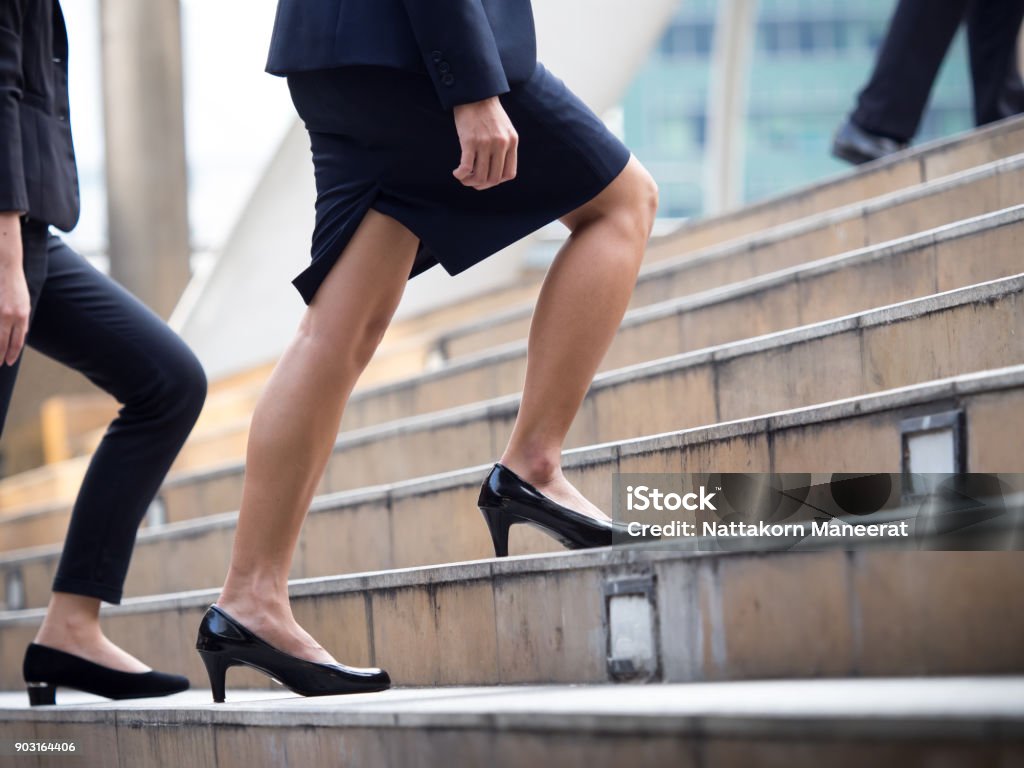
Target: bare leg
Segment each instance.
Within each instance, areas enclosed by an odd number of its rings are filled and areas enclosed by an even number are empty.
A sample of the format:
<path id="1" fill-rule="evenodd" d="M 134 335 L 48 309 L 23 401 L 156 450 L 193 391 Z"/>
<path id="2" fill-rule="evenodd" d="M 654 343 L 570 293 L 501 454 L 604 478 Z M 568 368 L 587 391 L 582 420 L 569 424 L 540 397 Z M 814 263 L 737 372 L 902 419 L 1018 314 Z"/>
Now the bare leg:
<path id="1" fill-rule="evenodd" d="M 295 336 L 276 367 L 255 409 L 248 443 L 243 496 L 229 572 L 217 604 L 267 642 L 291 654 L 317 662 L 336 661 L 294 619 L 288 598 L 287 581 L 295 546 L 305 516 L 331 452 L 347 398 L 378 345 L 402 296 L 418 243 L 416 237 L 395 220 L 370 209 L 341 257 L 320 287 Z"/>
<path id="2" fill-rule="evenodd" d="M 125 672 L 147 672 L 150 668 L 109 640 L 102 632 L 99 621 L 100 599 L 69 593 L 55 592 L 51 596 L 45 619 L 34 639 L 36 643 L 77 655 L 95 663 Z"/>
<path id="3" fill-rule="evenodd" d="M 636 158 L 632 156 L 624 171 L 595 198 L 561 220 L 572 230 L 544 281 L 531 324 L 526 379 L 519 413 L 501 462 L 558 503 L 594 517 L 608 518 L 567 481 L 561 471 L 561 452 L 565 437 L 628 306 L 657 208 L 657 186 Z"/>

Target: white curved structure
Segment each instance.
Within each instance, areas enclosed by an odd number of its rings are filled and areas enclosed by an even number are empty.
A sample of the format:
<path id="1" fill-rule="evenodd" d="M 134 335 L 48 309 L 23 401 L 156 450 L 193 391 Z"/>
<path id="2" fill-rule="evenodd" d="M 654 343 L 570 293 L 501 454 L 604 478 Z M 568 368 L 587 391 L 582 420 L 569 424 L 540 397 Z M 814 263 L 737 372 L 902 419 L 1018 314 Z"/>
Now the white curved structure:
<path id="1" fill-rule="evenodd" d="M 276 359 L 292 335 L 304 308 L 300 297 L 288 282 L 307 265 L 315 195 L 307 137 L 297 121 L 276 151 L 210 273 L 192 281 L 171 321 L 199 356 L 211 377 L 215 378 Z M 534 0 L 540 59 L 599 114 L 615 106 L 678 6 L 674 0 Z M 512 280 L 517 275 L 528 246 L 525 240 L 452 279 L 439 266 L 410 282 L 398 314 L 407 317 Z"/>

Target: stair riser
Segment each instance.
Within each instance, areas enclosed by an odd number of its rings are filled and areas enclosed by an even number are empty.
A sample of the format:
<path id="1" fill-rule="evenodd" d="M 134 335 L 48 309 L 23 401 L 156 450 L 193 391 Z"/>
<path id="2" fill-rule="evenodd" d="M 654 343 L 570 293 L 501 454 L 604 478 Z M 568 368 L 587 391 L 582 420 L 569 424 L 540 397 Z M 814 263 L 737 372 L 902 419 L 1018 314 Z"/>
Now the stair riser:
<path id="1" fill-rule="evenodd" d="M 566 471 L 573 483 L 602 508 L 612 510 L 611 479 L 614 472 L 899 472 L 901 465 L 900 420 L 926 412 L 933 413 L 957 407 L 958 400 L 944 397 L 928 406 L 919 404 L 838 420 L 768 430 L 756 424 L 739 434 L 682 445 L 677 441 L 651 441 L 641 450 L 604 450 L 588 455 L 586 464 L 569 463 Z M 370 495 L 364 499 L 319 505 L 307 517 L 293 563 L 292 578 L 355 573 L 492 557 L 493 549 L 475 500 L 484 474 L 472 472 L 428 491 Z M 125 587 L 128 595 L 147 595 L 218 586 L 224 579 L 231 551 L 234 517 L 230 516 L 222 522 L 211 522 L 188 531 L 140 536 Z M 970 471 L 1019 472 L 1020 435 L 1024 433 L 1024 391 L 1006 390 L 962 398 L 959 402 L 965 413 L 967 466 Z M 57 560 L 57 554 L 0 564 L 0 578 L 17 569 L 24 581 L 28 606 L 45 606 Z M 562 551 L 554 540 L 530 528 L 514 526 L 510 542 L 512 554 Z"/>
<path id="2" fill-rule="evenodd" d="M 293 607 L 297 620 L 340 659 L 353 664 L 383 666 L 399 685 L 450 685 L 609 682 L 605 582 L 611 577 L 653 575 L 660 679 L 679 682 L 775 678 L 981 674 L 1018 674 L 1024 670 L 1024 608 L 1008 585 L 1021 583 L 1019 552 L 837 551 L 798 553 L 685 555 L 668 553 L 604 552 L 572 567 L 551 568 L 545 561 L 520 561 L 492 574 L 486 561 L 457 580 L 428 583 L 388 586 L 385 579 L 349 585 L 353 591 L 311 595 L 293 588 Z M 192 599 L 186 607 L 110 612 L 103 623 L 112 639 L 136 655 L 189 676 L 195 686 L 209 686 L 193 642 L 206 601 Z M 19 687 L 22 655 L 35 630 L 35 623 L 6 621 L 0 630 L 1 683 L 7 690 Z M 250 670 L 231 668 L 227 687 L 267 687 L 268 679 Z"/>
<path id="3" fill-rule="evenodd" d="M 1024 201 L 1024 167 L 998 167 L 995 172 L 955 187 L 938 190 L 933 194 L 878 209 L 852 210 L 845 218 L 825 221 L 817 228 L 781 240 L 770 236 L 746 248 L 713 260 L 701 260 L 691 264 L 681 263 L 667 272 L 660 270 L 640 276 L 630 305 L 635 308 L 709 289 L 863 247 L 883 243 L 957 221 L 1003 209 Z M 446 336 L 443 343 L 446 357 L 450 359 L 481 352 L 498 344 L 526 338 L 530 319 L 527 314 L 502 324 Z M 678 249 L 676 257 L 687 252 Z M 648 259 L 649 265 L 658 259 Z"/>
<path id="4" fill-rule="evenodd" d="M 628 732 L 582 726 L 577 733 L 570 729 L 487 727 L 331 727 L 255 725 L 214 725 L 206 722 L 164 723 L 119 712 L 117 719 L 93 717 L 89 723 L 52 721 L 10 725 L 12 737 L 45 741 L 76 741 L 82 753 L 72 763 L 79 768 L 106 768 L 115 765 L 157 768 L 188 765 L 192 768 L 249 768 L 272 765 L 281 768 L 336 768 L 343 754 L 346 766 L 487 766 L 491 768 L 532 768 L 555 765 L 570 768 L 618 768 L 622 765 L 741 768 L 763 766 L 859 768 L 868 764 L 879 768 L 942 765 L 964 768 L 1020 765 L 1024 760 L 1024 748 L 1017 739 L 937 738 L 906 738 L 875 734 L 854 738 L 832 735 L 828 724 L 816 729 L 809 723 L 803 735 L 728 736 L 728 723 L 712 728 L 712 734 L 667 735 L 662 732 L 645 733 L 641 723 Z M 18 765 L 45 768 L 46 763 L 20 758 Z"/>

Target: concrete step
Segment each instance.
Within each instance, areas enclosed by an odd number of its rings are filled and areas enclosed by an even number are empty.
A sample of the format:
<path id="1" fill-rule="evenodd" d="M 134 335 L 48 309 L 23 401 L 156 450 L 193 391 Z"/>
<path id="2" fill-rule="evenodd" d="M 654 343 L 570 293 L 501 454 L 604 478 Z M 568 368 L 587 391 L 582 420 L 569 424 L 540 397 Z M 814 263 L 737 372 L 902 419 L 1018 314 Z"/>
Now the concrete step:
<path id="1" fill-rule="evenodd" d="M 289 585 L 295 618 L 341 661 L 386 668 L 396 685 L 478 685 L 544 683 L 595 683 L 651 679 L 674 682 L 889 675 L 1014 674 L 1024 673 L 1024 610 L 1012 585 L 1020 584 L 1020 552 L 922 551 L 909 545 L 905 552 L 891 549 L 751 552 L 663 550 L 630 546 L 297 580 Z M 188 676 L 195 687 L 209 684 L 194 643 L 199 620 L 219 591 L 213 589 L 133 599 L 103 609 L 103 630 L 128 652 Z M 0 689 L 21 688 L 21 660 L 41 621 L 43 609 L 0 613 Z M 238 666 L 228 671 L 228 688 L 267 687 L 267 677 Z M 619 589 L 630 589 L 628 613 L 617 606 Z"/>
<path id="2" fill-rule="evenodd" d="M 761 231 L 727 244 L 688 252 L 666 240 L 648 249 L 645 267 L 641 274 L 630 305 L 635 308 L 695 293 L 868 246 L 882 244 L 959 221 L 1017 205 L 1024 197 L 1024 155 L 1017 155 L 930 182 Z M 502 312 L 476 319 L 439 337 L 437 356 L 454 361 L 527 336 L 533 304 L 528 302 Z"/>
<path id="3" fill-rule="evenodd" d="M 0 694 L 0 736 L 7 740 L 76 741 L 74 765 L 86 768 L 113 766 L 190 766 L 194 768 L 333 768 L 345 766 L 489 766 L 494 768 L 664 766 L 676 768 L 762 766 L 861 768 L 948 765 L 968 767 L 1012 766 L 1024 762 L 1024 677 L 783 681 L 676 685 L 558 686 L 397 689 L 377 694 L 303 699 L 270 691 L 253 691 L 216 706 L 201 692 L 191 691 L 166 699 L 100 704 L 85 699 L 53 708 L 29 710 L 20 705 L 23 694 Z M 62 765 L 70 756 L 58 755 L 48 764 L 18 757 L 20 766 Z"/>
<path id="4" fill-rule="evenodd" d="M 684 353 L 598 375 L 567 438 L 569 446 L 581 446 L 732 420 L 918 383 L 937 378 L 1024 362 L 1024 314 L 1020 310 L 1024 276 L 1014 276 L 778 333 Z M 636 323 L 624 326 L 622 337 L 642 347 L 642 357 L 653 357 L 661 350 L 655 342 L 689 338 L 682 328 L 719 328 L 729 334 L 750 318 L 752 305 L 759 316 L 788 322 L 786 307 L 812 312 L 816 297 L 827 304 L 871 296 L 871 285 L 891 296 L 901 285 L 928 295 L 942 275 L 960 270 L 968 275 L 1007 263 L 1016 269 L 1016 246 L 1007 247 L 990 261 L 970 232 L 992 233 L 983 221 L 950 228 L 960 248 L 945 249 L 930 235 L 887 251 L 858 253 L 808 270 L 758 279 L 741 289 L 646 310 Z M 518 408 L 517 394 L 345 433 L 339 438 L 319 490 L 323 493 L 417 477 L 493 460 L 508 437 Z M 165 485 L 160 495 L 169 522 L 236 509 L 240 500 L 244 466 L 237 462 L 215 470 L 179 476 Z M 0 520 L 7 551 L 59 541 L 67 524 L 67 511 L 49 507 Z M 1007 245 L 1020 238 L 1020 209 L 998 217 Z M 467 364 L 479 387 L 492 381 Z M 819 359 L 832 361 L 828 375 L 819 375 Z M 441 391 L 439 374 L 426 378 L 426 385 Z M 702 321 L 685 326 L 691 313 Z M 893 270 L 904 278 L 892 281 Z"/>
<path id="5" fill-rule="evenodd" d="M 973 130 L 904 151 L 821 182 L 753 204 L 725 214 L 695 220 L 686 224 L 664 244 L 666 251 L 684 252 L 696 250 L 745 236 L 755 232 L 894 191 L 907 188 L 1024 152 L 1024 118 L 1014 117 L 978 130 Z"/>
<path id="6" fill-rule="evenodd" d="M 1024 365 L 1000 371 L 966 375 L 817 406 L 641 438 L 628 438 L 565 453 L 566 476 L 602 509 L 613 510 L 612 479 L 615 472 L 900 472 L 903 464 L 902 420 L 929 414 L 961 411 L 963 444 L 959 449 L 964 467 L 971 472 L 1019 472 L 1020 435 L 1024 433 Z M 345 572 L 376 571 L 491 557 L 493 550 L 475 501 L 487 464 L 439 475 L 320 497 L 311 507 L 293 561 L 292 578 L 318 577 Z M 126 585 L 127 595 L 151 595 L 220 585 L 227 570 L 237 514 L 232 512 L 140 531 Z M 18 586 L 23 599 L 6 607 L 45 606 L 60 549 L 52 545 L 0 556 L 0 580 Z M 513 554 L 549 552 L 562 549 L 554 540 L 526 526 L 515 526 L 509 543 Z"/>

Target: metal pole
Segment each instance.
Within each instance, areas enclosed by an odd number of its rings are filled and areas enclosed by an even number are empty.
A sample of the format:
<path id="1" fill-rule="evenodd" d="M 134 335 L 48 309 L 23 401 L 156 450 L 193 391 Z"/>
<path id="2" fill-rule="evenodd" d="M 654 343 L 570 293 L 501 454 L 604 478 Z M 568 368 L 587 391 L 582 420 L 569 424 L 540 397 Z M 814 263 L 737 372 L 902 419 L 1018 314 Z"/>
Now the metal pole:
<path id="1" fill-rule="evenodd" d="M 168 318 L 188 280 L 190 255 L 182 75 L 181 22 L 179 0 L 101 0 L 103 77 L 109 246 L 111 275 L 163 317 Z"/>

